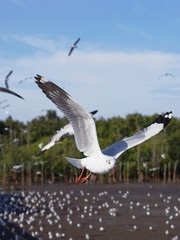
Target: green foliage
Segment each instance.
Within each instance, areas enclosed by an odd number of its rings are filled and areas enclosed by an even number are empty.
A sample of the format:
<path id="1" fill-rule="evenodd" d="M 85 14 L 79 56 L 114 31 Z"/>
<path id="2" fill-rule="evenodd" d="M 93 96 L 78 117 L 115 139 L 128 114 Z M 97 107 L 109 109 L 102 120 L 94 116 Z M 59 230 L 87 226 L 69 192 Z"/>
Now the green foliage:
<path id="1" fill-rule="evenodd" d="M 56 145 L 45 153 L 36 158 L 35 156 L 40 150 L 38 145 L 41 143 L 46 144 L 56 132 L 59 129 L 69 122 L 64 118 L 59 118 L 55 111 L 48 111 L 45 116 L 40 116 L 25 124 L 21 122 L 13 120 L 12 117 L 8 117 L 5 121 L 0 121 L 0 166 L 2 166 L 5 162 L 9 170 L 15 165 L 25 163 L 25 169 L 30 162 L 32 166 L 32 173 L 42 169 L 41 163 L 43 163 L 46 170 L 46 174 L 50 175 L 53 171 L 55 175 L 69 175 L 78 171 L 66 161 L 65 157 L 67 156 L 77 158 L 84 156 L 77 149 L 75 144 L 74 137 L 65 137 Z M 180 155 L 179 151 L 180 141 L 180 121 L 177 117 L 173 119 L 167 128 L 158 135 L 136 147 L 130 149 L 122 154 L 120 158 L 123 164 L 123 173 L 126 174 L 128 172 L 130 178 L 134 178 L 138 176 L 138 171 L 145 175 L 145 170 L 155 167 L 160 167 L 162 173 L 164 164 L 171 162 L 172 167 L 178 160 L 177 169 L 177 173 L 180 173 L 180 168 L 179 159 Z M 131 136 L 132 134 L 150 124 L 157 115 L 149 116 L 144 116 L 138 113 L 126 115 L 126 118 L 118 117 L 114 117 L 107 119 L 101 118 L 96 120 L 96 124 L 98 137 L 101 148 L 103 149 L 109 145 L 125 137 Z M 146 162 L 147 169 L 143 166 Z"/>

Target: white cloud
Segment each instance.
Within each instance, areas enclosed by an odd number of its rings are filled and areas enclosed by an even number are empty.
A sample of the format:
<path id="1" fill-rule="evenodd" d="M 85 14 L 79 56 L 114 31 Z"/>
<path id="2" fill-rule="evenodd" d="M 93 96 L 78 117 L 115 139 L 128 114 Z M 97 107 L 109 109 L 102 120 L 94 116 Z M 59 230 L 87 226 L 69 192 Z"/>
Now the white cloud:
<path id="1" fill-rule="evenodd" d="M 12 100 L 10 112 L 14 118 L 24 121 L 30 120 L 41 112 L 41 110 L 48 106 L 59 111 L 41 91 L 32 79 L 18 85 L 19 80 L 29 76 L 33 76 L 37 74 L 43 75 L 65 89 L 69 93 L 86 108 L 90 111 L 95 109 L 99 109 L 98 116 L 108 117 L 120 115 L 124 116 L 129 113 L 138 112 L 145 114 L 152 114 L 156 112 L 161 112 L 170 110 L 174 110 L 176 116 L 180 116 L 179 103 L 179 96 L 171 98 L 171 93 L 166 88 L 166 93 L 162 97 L 163 85 L 159 85 L 158 80 L 159 76 L 165 72 L 172 72 L 178 81 L 179 75 L 180 55 L 176 54 L 163 53 L 159 52 L 103 52 L 95 50 L 90 52 L 82 51 L 80 47 L 74 51 L 70 57 L 67 56 L 69 50 L 59 50 L 54 41 L 39 38 L 35 40 L 35 42 L 31 36 L 23 41 L 29 44 L 34 41 L 36 46 L 43 49 L 47 48 L 49 51 L 41 53 L 38 51 L 35 55 L 14 58 L 9 60 L 0 59 L 1 70 L 3 69 L 2 74 L 6 74 L 8 70 L 13 69 L 14 71 L 11 79 L 10 86 L 25 98 L 24 104 L 17 99 Z M 152 91 L 150 91 L 157 88 L 162 90 L 160 95 Z"/>
<path id="2" fill-rule="evenodd" d="M 70 45 L 71 47 L 70 42 L 67 38 L 62 36 L 55 39 L 50 38 L 47 36 L 42 35 L 40 34 L 35 36 L 27 35 L 8 35 L 4 34 L 0 36 L 1 41 L 8 42 L 8 43 L 12 42 L 24 44 L 24 46 L 27 46 L 33 48 L 38 52 L 36 53 L 42 52 L 52 54 L 64 49 L 68 49 L 69 51 Z"/>
<path id="3" fill-rule="evenodd" d="M 21 36 L 15 35 L 10 37 L 14 38 L 12 39 L 18 41 L 35 48 L 49 52 L 54 52 L 58 50 L 58 48 L 56 42 L 51 39 L 45 38 L 40 36 L 36 37 L 32 36 Z"/>

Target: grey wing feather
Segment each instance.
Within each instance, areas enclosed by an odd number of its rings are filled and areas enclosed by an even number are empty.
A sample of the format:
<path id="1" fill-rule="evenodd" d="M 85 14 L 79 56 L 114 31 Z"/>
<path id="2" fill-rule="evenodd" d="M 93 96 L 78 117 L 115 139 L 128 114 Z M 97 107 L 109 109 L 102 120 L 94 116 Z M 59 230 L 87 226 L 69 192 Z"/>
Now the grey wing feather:
<path id="1" fill-rule="evenodd" d="M 72 135 L 74 132 L 71 125 L 69 124 L 66 125 L 57 132 L 46 145 L 42 148 L 40 152 L 35 155 L 37 156 L 46 151 L 52 147 L 65 135 Z"/>
<path id="2" fill-rule="evenodd" d="M 95 124 L 93 118 L 92 118 L 90 113 L 89 113 L 75 101 L 71 98 L 71 96 L 62 89 L 50 81 L 45 80 L 42 76 L 38 75 L 35 78 L 38 85 L 50 100 L 55 103 L 58 108 L 63 112 L 71 124 L 74 131 L 77 148 L 87 156 L 88 156 L 95 152 L 101 152 L 97 138 L 97 136 Z"/>
<path id="3" fill-rule="evenodd" d="M 130 137 L 125 138 L 111 145 L 102 151 L 105 155 L 106 154 L 110 156 L 114 156 L 117 159 L 122 153 L 128 149 L 133 147 L 147 140 L 157 134 L 166 127 L 169 123 L 172 117 L 172 112 L 167 112 L 164 116 L 160 115 L 147 127 L 142 130 L 139 131 Z"/>
<path id="4" fill-rule="evenodd" d="M 72 124 L 68 124 L 66 125 L 58 131 L 57 132 L 46 145 L 42 148 L 40 152 L 35 155 L 38 156 L 46 151 L 55 145 L 63 136 L 68 135 L 73 135 L 74 133 L 74 131 L 71 125 Z M 98 111 L 99 110 L 95 110 L 91 112 L 90 111 L 91 115 L 92 115 L 96 114 Z"/>

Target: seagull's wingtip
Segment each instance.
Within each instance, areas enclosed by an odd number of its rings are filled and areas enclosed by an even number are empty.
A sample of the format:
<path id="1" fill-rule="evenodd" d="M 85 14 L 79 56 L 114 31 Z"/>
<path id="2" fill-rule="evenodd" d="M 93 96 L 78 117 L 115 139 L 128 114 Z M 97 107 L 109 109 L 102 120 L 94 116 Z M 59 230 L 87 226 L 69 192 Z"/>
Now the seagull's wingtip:
<path id="1" fill-rule="evenodd" d="M 168 117 L 171 118 L 172 118 L 173 114 L 173 112 L 171 111 L 167 113 Z"/>
<path id="2" fill-rule="evenodd" d="M 163 125 L 163 129 L 164 128 L 168 125 L 171 120 L 173 115 L 172 112 L 172 111 L 168 112 L 167 112 L 163 115 L 159 115 L 152 123 L 152 124 L 156 123 L 157 124 L 162 124 Z"/>
<path id="3" fill-rule="evenodd" d="M 98 111 L 99 110 L 95 110 L 90 112 L 92 114 L 90 115 L 95 115 Z"/>
<path id="4" fill-rule="evenodd" d="M 173 116 L 173 115 L 172 111 L 168 112 L 164 115 L 164 128 L 168 125 L 171 120 Z"/>
<path id="5" fill-rule="evenodd" d="M 36 76 L 34 77 L 36 80 L 36 82 L 39 82 L 44 83 L 49 81 L 45 79 L 42 75 L 36 74 Z"/>
<path id="6" fill-rule="evenodd" d="M 170 120 L 173 116 L 173 115 L 172 111 L 168 111 L 170 112 L 166 112 L 164 115 L 164 118 L 169 118 Z"/>
<path id="7" fill-rule="evenodd" d="M 43 78 L 43 76 L 38 74 L 36 74 L 36 76 L 34 78 L 39 81 Z"/>

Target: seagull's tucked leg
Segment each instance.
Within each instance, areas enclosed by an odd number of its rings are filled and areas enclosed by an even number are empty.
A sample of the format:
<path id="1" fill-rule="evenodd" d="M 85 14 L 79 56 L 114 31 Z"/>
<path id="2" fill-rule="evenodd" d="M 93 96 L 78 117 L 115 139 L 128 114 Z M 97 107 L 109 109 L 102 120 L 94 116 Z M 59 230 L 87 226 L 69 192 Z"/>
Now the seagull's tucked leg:
<path id="1" fill-rule="evenodd" d="M 91 171 L 87 176 L 82 178 L 81 181 L 82 183 L 86 181 L 91 175 Z"/>
<path id="2" fill-rule="evenodd" d="M 80 181 L 82 177 L 83 173 L 85 169 L 85 167 L 84 167 L 81 172 L 81 173 L 75 182 L 75 184 L 78 184 Z"/>

